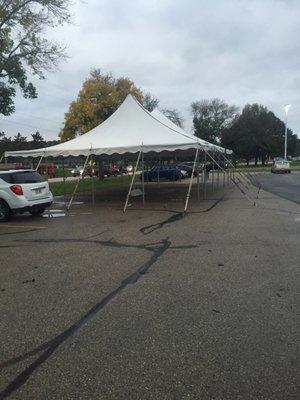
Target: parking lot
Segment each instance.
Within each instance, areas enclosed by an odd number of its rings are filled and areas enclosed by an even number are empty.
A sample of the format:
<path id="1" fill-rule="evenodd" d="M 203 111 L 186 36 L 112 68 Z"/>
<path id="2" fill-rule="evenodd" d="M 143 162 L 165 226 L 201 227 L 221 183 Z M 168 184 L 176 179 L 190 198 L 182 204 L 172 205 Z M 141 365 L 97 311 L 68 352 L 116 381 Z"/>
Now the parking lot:
<path id="1" fill-rule="evenodd" d="M 188 214 L 181 214 L 186 189 L 183 184 L 148 187 L 146 208 L 141 207 L 140 200 L 133 201 L 126 214 L 121 211 L 120 194 L 124 195 L 124 188 L 115 188 L 104 195 L 97 194 L 95 207 L 91 206 L 90 194 L 78 196 L 70 215 L 47 216 L 34 219 L 24 215 L 0 225 L 0 248 L 1 264 L 0 277 L 1 353 L 0 398 L 27 399 L 240 399 L 296 399 L 296 371 L 297 307 L 295 299 L 300 255 L 300 210 L 297 204 L 255 187 L 248 188 L 247 197 L 236 187 L 221 188 L 213 193 L 210 189 L 205 200 L 197 201 L 194 191 Z M 54 208 L 62 208 L 61 198 Z M 251 201 L 256 198 L 256 207 Z"/>
<path id="2" fill-rule="evenodd" d="M 268 173 L 264 174 L 258 174 L 256 177 L 257 186 L 260 186 L 264 189 L 278 196 L 282 197 L 300 204 L 300 171 L 292 171 L 292 174 L 272 174 Z"/>

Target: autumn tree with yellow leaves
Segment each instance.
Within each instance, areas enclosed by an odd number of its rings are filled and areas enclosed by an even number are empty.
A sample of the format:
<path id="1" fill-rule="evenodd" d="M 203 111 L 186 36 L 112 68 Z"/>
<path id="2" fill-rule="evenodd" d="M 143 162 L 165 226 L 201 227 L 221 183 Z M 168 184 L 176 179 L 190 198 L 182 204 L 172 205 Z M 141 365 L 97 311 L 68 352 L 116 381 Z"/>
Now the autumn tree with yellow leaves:
<path id="1" fill-rule="evenodd" d="M 129 78 L 123 77 L 116 79 L 110 74 L 103 74 L 98 68 L 91 71 L 90 76 L 83 84 L 83 86 L 78 95 L 77 99 L 70 104 L 69 109 L 65 116 L 64 126 L 60 133 L 60 137 L 61 141 L 66 141 L 80 135 L 85 133 L 98 125 L 107 119 L 120 105 L 129 93 L 133 95 L 139 101 L 143 104 L 144 100 L 148 103 L 144 105 L 157 106 L 158 100 L 153 97 L 149 93 L 145 94 L 138 88 L 134 84 Z"/>

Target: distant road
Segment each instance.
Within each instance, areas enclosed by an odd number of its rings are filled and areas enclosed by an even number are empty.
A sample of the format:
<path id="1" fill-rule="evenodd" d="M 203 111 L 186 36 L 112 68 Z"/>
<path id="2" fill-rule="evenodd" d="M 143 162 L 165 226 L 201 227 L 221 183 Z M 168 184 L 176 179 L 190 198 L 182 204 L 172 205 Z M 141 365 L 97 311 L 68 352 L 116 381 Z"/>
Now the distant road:
<path id="1" fill-rule="evenodd" d="M 291 174 L 274 174 L 270 173 L 262 174 L 257 175 L 255 178 L 258 184 L 262 186 L 262 190 L 263 189 L 272 193 L 279 196 L 300 204 L 300 171 L 292 171 Z"/>
<path id="2" fill-rule="evenodd" d="M 49 177 L 48 182 L 62 182 L 63 180 L 63 178 L 62 177 L 59 177 L 55 178 L 50 178 Z M 79 178 L 75 177 L 66 177 L 66 181 L 78 180 L 77 179 Z"/>

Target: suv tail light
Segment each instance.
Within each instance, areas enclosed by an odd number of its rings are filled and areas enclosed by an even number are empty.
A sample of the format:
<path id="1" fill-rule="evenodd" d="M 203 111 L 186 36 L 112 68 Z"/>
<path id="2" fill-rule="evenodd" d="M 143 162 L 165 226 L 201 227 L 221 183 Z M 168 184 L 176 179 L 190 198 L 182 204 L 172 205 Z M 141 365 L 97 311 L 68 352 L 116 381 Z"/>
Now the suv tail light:
<path id="1" fill-rule="evenodd" d="M 19 185 L 14 185 L 10 186 L 11 191 L 17 195 L 23 195 L 23 190 L 21 186 Z"/>

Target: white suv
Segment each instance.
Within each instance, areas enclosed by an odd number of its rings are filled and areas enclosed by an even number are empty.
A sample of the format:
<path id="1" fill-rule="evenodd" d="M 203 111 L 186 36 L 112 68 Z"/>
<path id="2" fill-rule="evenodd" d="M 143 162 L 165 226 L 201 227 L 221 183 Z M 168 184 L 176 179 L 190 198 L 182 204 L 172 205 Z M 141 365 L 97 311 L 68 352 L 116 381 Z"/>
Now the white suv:
<path id="1" fill-rule="evenodd" d="M 52 204 L 53 198 L 51 191 L 50 193 L 48 182 L 38 173 L 34 170 L 10 170 L 6 171 L 0 171 L 0 222 L 8 220 L 12 214 L 21 213 L 28 211 L 34 216 L 42 214 L 45 210 L 48 207 Z"/>
<path id="2" fill-rule="evenodd" d="M 271 168 L 271 172 L 274 173 L 281 173 L 279 172 L 286 173 L 291 173 L 291 167 L 289 161 L 288 161 L 284 159 L 276 159 L 278 160 L 274 160 L 274 162 Z"/>

